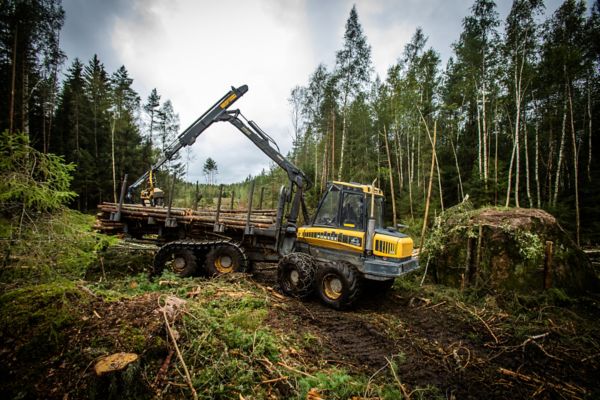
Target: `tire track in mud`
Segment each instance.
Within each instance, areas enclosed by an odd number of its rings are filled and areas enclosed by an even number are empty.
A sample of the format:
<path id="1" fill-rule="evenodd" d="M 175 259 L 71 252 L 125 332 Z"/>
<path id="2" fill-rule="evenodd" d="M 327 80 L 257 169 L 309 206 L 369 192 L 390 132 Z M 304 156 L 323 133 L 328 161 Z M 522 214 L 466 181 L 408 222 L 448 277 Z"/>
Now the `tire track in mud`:
<path id="1" fill-rule="evenodd" d="M 394 353 L 395 345 L 385 334 L 382 328 L 353 312 L 339 312 L 325 307 L 315 301 L 302 304 L 305 307 L 294 305 L 290 311 L 297 314 L 305 327 L 323 339 L 331 354 L 331 361 L 340 361 L 347 362 L 358 368 L 370 370 L 380 368 L 387 363 L 386 359 Z"/>

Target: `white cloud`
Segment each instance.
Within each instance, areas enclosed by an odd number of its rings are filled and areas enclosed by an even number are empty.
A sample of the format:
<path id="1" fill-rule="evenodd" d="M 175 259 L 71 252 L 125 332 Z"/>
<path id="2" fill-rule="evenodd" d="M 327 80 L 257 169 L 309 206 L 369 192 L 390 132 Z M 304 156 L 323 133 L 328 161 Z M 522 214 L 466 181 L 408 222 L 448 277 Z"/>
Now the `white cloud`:
<path id="1" fill-rule="evenodd" d="M 171 99 L 180 116 L 182 129 L 186 127 L 233 86 L 248 84 L 250 91 L 235 104 L 250 119 L 254 120 L 275 139 L 284 152 L 290 149 L 288 96 L 292 86 L 289 82 L 304 82 L 315 64 L 310 46 L 306 39 L 305 13 L 301 2 L 286 3 L 285 8 L 277 2 L 230 1 L 226 3 L 187 1 L 138 1 L 136 18 L 116 18 L 111 40 L 118 58 L 126 66 L 142 94 L 147 93 L 155 86 L 164 99 Z M 219 179 L 224 182 L 237 181 L 268 167 L 270 160 L 257 149 L 232 126 L 217 124 L 201 136 L 194 146 L 195 163 L 190 167 L 190 179 L 201 179 L 201 165 L 208 156 L 216 160 L 220 170 Z"/>

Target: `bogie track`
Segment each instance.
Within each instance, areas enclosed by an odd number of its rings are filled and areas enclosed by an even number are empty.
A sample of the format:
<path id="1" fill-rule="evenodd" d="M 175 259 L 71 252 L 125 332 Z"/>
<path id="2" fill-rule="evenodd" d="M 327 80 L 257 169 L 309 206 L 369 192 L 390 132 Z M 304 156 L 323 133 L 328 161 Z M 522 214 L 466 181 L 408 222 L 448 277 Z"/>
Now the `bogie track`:
<path id="1" fill-rule="evenodd" d="M 239 243 L 229 240 L 206 240 L 202 241 L 187 240 L 173 241 L 162 246 L 155 255 L 151 276 L 160 276 L 165 268 L 169 266 L 171 270 L 181 276 L 188 276 L 205 274 L 216 275 L 232 272 L 245 272 L 250 264 L 248 257 L 244 249 Z M 212 265 L 205 265 L 210 261 Z"/>

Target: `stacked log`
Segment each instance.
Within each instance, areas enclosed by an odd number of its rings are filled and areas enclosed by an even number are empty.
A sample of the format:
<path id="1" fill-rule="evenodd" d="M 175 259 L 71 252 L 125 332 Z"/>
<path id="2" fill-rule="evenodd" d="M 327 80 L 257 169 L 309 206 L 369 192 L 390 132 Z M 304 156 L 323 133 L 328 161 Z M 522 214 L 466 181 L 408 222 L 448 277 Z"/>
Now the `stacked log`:
<path id="1" fill-rule="evenodd" d="M 208 209 L 194 210 L 186 208 L 177 208 L 173 207 L 170 211 L 165 207 L 153 207 L 134 204 L 123 204 L 121 210 L 121 222 L 115 222 L 110 220 L 110 214 L 118 211 L 118 203 L 104 203 L 98 205 L 99 211 L 95 228 L 106 233 L 115 233 L 123 230 L 124 223 L 128 221 L 147 221 L 149 217 L 153 217 L 156 223 L 164 223 L 168 215 L 172 218 L 176 219 L 178 224 L 210 226 L 217 222 L 217 213 L 218 215 L 218 222 L 232 229 L 243 229 L 246 225 L 248 211 L 244 209 L 231 210 L 231 209 L 217 211 L 216 209 Z M 276 210 L 270 209 L 265 209 L 261 210 L 252 210 L 250 217 L 250 224 L 257 228 L 266 229 L 274 226 L 276 218 Z"/>

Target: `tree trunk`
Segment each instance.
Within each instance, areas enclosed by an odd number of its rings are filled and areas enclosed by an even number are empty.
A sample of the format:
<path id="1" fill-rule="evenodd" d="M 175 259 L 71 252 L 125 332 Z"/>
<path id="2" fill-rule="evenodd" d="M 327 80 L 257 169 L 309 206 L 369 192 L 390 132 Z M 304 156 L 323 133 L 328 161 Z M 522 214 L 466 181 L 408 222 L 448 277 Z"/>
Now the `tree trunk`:
<path id="1" fill-rule="evenodd" d="M 396 149 L 396 160 L 399 185 L 399 198 L 400 196 L 401 191 L 403 188 L 403 170 L 402 166 L 403 162 L 401 148 L 400 136 L 398 132 L 398 124 L 395 131 Z"/>
<path id="2" fill-rule="evenodd" d="M 536 188 L 537 208 L 541 208 L 541 196 L 540 192 L 539 169 L 539 121 L 536 115 L 535 132 L 535 176 Z"/>
<path id="3" fill-rule="evenodd" d="M 116 204 L 117 200 L 117 186 L 116 179 L 115 156 L 115 136 L 116 120 L 116 116 L 113 116 L 113 122 L 111 132 L 111 148 L 112 168 L 113 190 L 113 200 Z"/>
<path id="4" fill-rule="evenodd" d="M 494 204 L 497 205 L 498 203 L 498 136 L 499 136 L 498 132 L 497 111 L 497 106 L 496 104 L 494 123 L 495 144 L 494 167 L 494 183 L 495 187 L 494 194 Z"/>
<path id="5" fill-rule="evenodd" d="M 12 64 L 11 87 L 11 91 L 9 111 L 9 132 L 12 133 L 14 128 L 14 119 L 15 97 L 16 73 L 17 48 L 18 23 L 15 27 L 14 40 L 13 45 Z"/>
<path id="6" fill-rule="evenodd" d="M 346 138 L 346 110 L 343 111 L 342 130 L 342 134 L 340 152 L 340 162 L 337 177 L 338 181 L 341 181 L 342 179 L 344 161 L 344 157 Z"/>
<path id="7" fill-rule="evenodd" d="M 566 130 L 567 108 L 567 100 L 566 97 L 564 101 L 563 112 L 562 129 L 560 143 L 558 158 L 558 162 L 556 168 L 556 174 L 555 179 L 554 192 L 552 200 L 552 206 L 556 206 L 559 189 L 560 181 L 561 170 L 563 161 L 564 153 L 565 142 Z"/>
<path id="8" fill-rule="evenodd" d="M 588 124 L 589 131 L 588 138 L 588 158 L 587 171 L 588 181 L 591 182 L 591 175 L 592 151 L 592 115 L 591 100 L 590 81 L 589 83 L 590 78 L 588 76 L 587 83 L 587 102 Z"/>
<path id="9" fill-rule="evenodd" d="M 508 207 L 510 203 L 510 199 L 512 180 L 512 173 L 514 161 L 515 157 L 516 143 L 514 140 L 513 146 L 509 167 L 508 176 L 508 180 L 506 198 L 505 207 Z"/>
<path id="10" fill-rule="evenodd" d="M 515 90 L 516 104 L 515 127 L 514 131 L 515 151 L 516 156 L 515 167 L 515 191 L 514 189 L 515 205 L 516 207 L 520 207 L 519 200 L 519 189 L 520 167 L 520 146 L 519 142 L 520 134 L 520 123 L 521 105 L 520 86 L 517 82 L 517 77 L 516 66 L 515 69 Z"/>
<path id="11" fill-rule="evenodd" d="M 488 141 L 487 143 L 488 132 L 486 118 L 486 91 L 485 78 L 483 82 L 482 103 L 482 127 L 483 149 L 483 168 L 484 186 L 487 192 L 488 186 L 488 175 L 489 177 L 488 168 L 488 149 Z M 483 66 L 485 75 L 485 65 L 484 68 Z"/>
<path id="12" fill-rule="evenodd" d="M 432 151 L 432 156 L 428 188 L 426 201 L 425 204 L 425 211 L 423 225 L 421 235 L 419 248 L 422 249 L 427 225 L 428 216 L 432 186 L 433 178 L 435 163 L 435 155 Z M 434 121 L 434 127 L 433 138 L 431 142 L 432 146 L 432 149 L 435 149 L 437 128 L 437 121 Z"/>
<path id="13" fill-rule="evenodd" d="M 409 172 L 409 185 L 408 183 L 409 191 L 409 202 L 411 217 L 411 219 L 414 219 L 413 206 L 412 186 L 413 182 L 414 174 L 414 134 L 412 140 L 412 148 L 408 134 L 407 136 L 407 140 L 409 151 L 407 156 L 407 160 Z"/>
<path id="14" fill-rule="evenodd" d="M 21 108 L 22 132 L 28 136 L 29 136 L 29 76 L 26 69 L 26 63 L 24 56 L 21 64 L 22 68 L 22 103 Z"/>
<path id="15" fill-rule="evenodd" d="M 318 176 L 318 146 L 319 142 L 318 131 L 315 127 L 314 134 L 314 150 L 315 154 L 314 161 L 314 170 L 315 168 L 314 183 L 314 184 L 316 188 L 318 181 L 319 183 Z M 307 158 L 309 157 L 307 154 Z"/>
<path id="16" fill-rule="evenodd" d="M 529 208 L 533 208 L 533 202 L 531 193 L 530 182 L 530 169 L 528 149 L 528 134 L 527 123 L 525 119 L 526 115 L 525 113 L 523 120 L 524 126 L 523 140 L 525 156 L 526 178 L 526 193 L 527 195 Z"/>
<path id="17" fill-rule="evenodd" d="M 580 244 L 580 216 L 579 197 L 578 174 L 579 176 L 578 165 L 578 153 L 576 135 L 574 120 L 572 98 L 571 89 L 571 85 L 569 82 L 568 87 L 568 94 L 570 117 L 570 123 L 571 127 L 573 159 L 574 177 L 575 200 L 576 212 L 576 241 L 579 246 Z"/>
<path id="18" fill-rule="evenodd" d="M 331 160 L 331 167 L 330 171 L 332 180 L 333 180 L 335 168 L 335 116 L 335 111 L 332 111 L 331 118 L 332 116 L 332 133 L 331 137 L 332 139 Z"/>
<path id="19" fill-rule="evenodd" d="M 394 188 L 392 168 L 391 159 L 388 141 L 387 132 L 385 125 L 384 126 L 384 137 L 388 166 L 390 186 L 391 198 L 392 205 L 393 221 L 393 227 L 396 228 L 397 224 L 397 219 L 396 208 Z"/>
<path id="20" fill-rule="evenodd" d="M 481 123 L 480 108 L 478 102 L 479 104 L 479 97 L 477 94 L 476 99 L 477 119 L 478 141 L 478 168 L 479 180 L 483 180 L 482 167 L 482 140 Z"/>
<path id="21" fill-rule="evenodd" d="M 455 161 L 455 166 L 456 166 L 459 183 L 459 191 L 460 195 L 459 202 L 462 202 L 464 198 L 464 194 L 462 180 L 459 165 L 456 151 L 452 138 L 450 138 L 450 142 L 454 157 Z"/>

